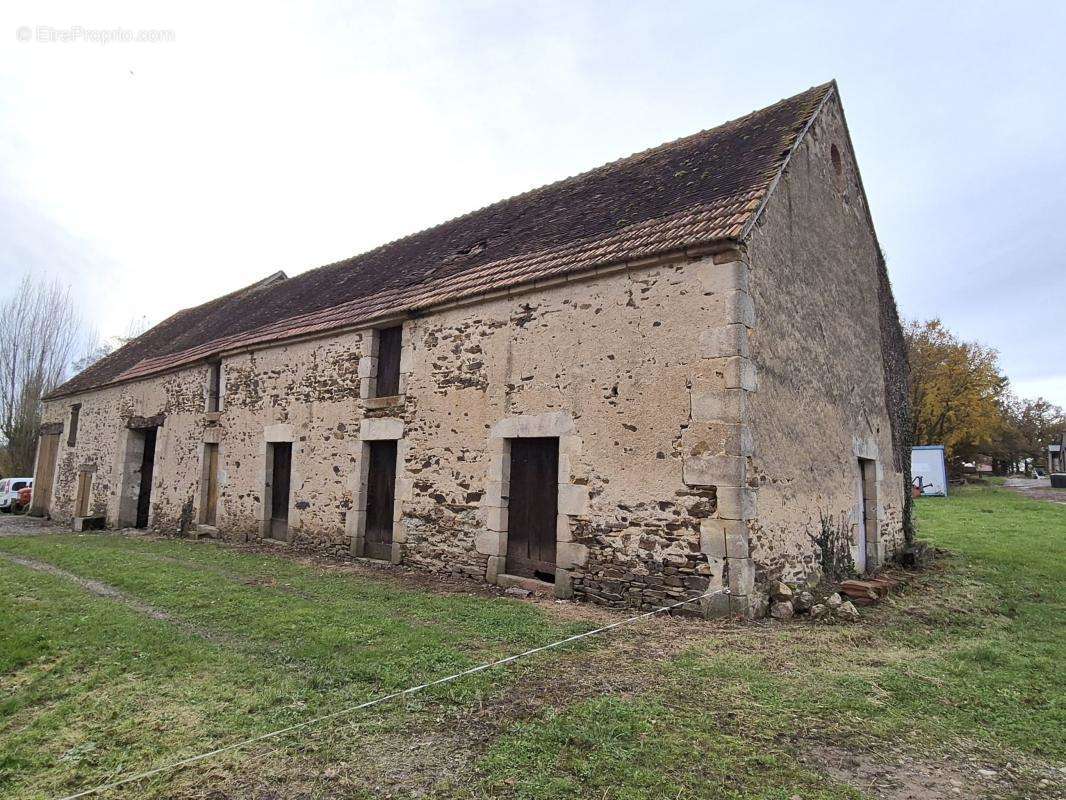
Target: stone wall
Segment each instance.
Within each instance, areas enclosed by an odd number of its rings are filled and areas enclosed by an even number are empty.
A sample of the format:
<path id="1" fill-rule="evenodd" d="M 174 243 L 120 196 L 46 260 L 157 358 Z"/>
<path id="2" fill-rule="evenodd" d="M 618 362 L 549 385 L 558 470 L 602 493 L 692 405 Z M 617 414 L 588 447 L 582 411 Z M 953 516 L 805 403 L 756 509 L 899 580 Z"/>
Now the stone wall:
<path id="1" fill-rule="evenodd" d="M 876 526 L 869 526 L 867 546 L 871 568 L 883 562 L 902 547 L 907 477 L 893 434 L 894 416 L 901 418 L 906 409 L 885 407 L 900 394 L 896 385 L 888 386 L 883 347 L 899 338 L 881 328 L 898 324 L 840 107 L 835 97 L 831 99 L 792 158 L 751 239 L 747 251 L 756 319 L 750 342 L 756 389 L 748 395 L 747 412 L 754 435 L 754 453 L 748 464 L 747 482 L 756 493 L 756 516 L 747 523 L 757 581 L 798 578 L 819 563 L 819 552 L 812 539 L 831 517 L 831 527 L 850 535 L 853 556 L 857 555 L 862 499 L 858 458 L 876 461 Z"/>
<path id="2" fill-rule="evenodd" d="M 358 537 L 365 504 L 365 444 L 376 438 L 398 438 L 396 559 L 430 570 L 494 579 L 506 565 L 506 440 L 523 434 L 561 437 L 557 591 L 617 605 L 652 605 L 697 594 L 722 583 L 724 565 L 701 548 L 701 530 L 718 510 L 712 458 L 735 438 L 727 425 L 691 422 L 708 417 L 704 392 L 730 370 L 702 331 L 721 328 L 746 312 L 736 293 L 737 263 L 707 258 L 611 273 L 515 296 L 447 309 L 405 322 L 400 398 L 370 398 L 376 356 L 374 331 L 344 333 L 329 339 L 291 344 L 225 357 L 222 411 L 205 413 L 206 366 L 48 403 L 46 421 L 66 421 L 71 403 L 82 403 L 80 433 L 73 449 L 63 442 L 52 514 L 63 519 L 72 515 L 78 465 L 95 464 L 94 506 L 112 525 L 130 522 L 122 510 L 123 477 L 134 465 L 128 454 L 129 427 L 160 414 L 150 528 L 170 532 L 188 531 L 200 521 L 204 442 L 220 443 L 220 483 L 217 528 L 224 538 L 261 537 L 265 512 L 267 441 L 293 442 L 290 544 L 345 556 Z"/>
<path id="3" fill-rule="evenodd" d="M 202 522 L 205 443 L 218 443 L 220 464 L 217 534 L 240 539 L 264 536 L 269 498 L 269 442 L 292 442 L 292 473 L 288 544 L 344 557 L 363 555 L 369 442 L 397 440 L 396 508 L 391 559 L 434 571 L 505 583 L 510 441 L 525 436 L 559 437 L 556 592 L 618 606 L 652 607 L 728 586 L 731 592 L 703 600 L 704 610 L 758 611 L 761 581 L 800 576 L 819 560 L 811 537 L 826 516 L 853 531 L 861 504 L 857 458 L 877 462 L 876 531 L 871 535 L 872 561 L 884 560 L 901 542 L 904 479 L 895 461 L 882 354 L 885 292 L 879 281 L 880 262 L 838 107 L 830 104 L 795 155 L 745 250 L 577 276 L 566 282 L 446 308 L 404 322 L 399 396 L 374 398 L 378 334 L 368 329 L 225 356 L 221 411 L 206 412 L 207 365 L 48 403 L 45 423 L 67 423 L 71 404 L 82 403 L 78 442 L 70 448 L 62 436 L 52 515 L 65 520 L 73 513 L 79 469 L 94 469 L 91 507 L 112 525 L 130 524 L 138 426 L 160 422 L 149 527 L 165 532 L 186 533 Z M 831 148 L 835 143 L 841 165 L 837 175 Z"/>

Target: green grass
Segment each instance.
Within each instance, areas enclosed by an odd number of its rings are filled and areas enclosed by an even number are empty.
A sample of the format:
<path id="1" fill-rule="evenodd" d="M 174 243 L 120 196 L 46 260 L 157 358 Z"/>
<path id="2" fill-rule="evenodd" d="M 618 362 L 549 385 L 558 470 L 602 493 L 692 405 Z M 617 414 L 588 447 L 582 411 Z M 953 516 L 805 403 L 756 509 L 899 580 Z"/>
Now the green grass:
<path id="1" fill-rule="evenodd" d="M 797 763 L 794 753 L 813 743 L 875 752 L 890 743 L 933 754 L 961 749 L 1000 766 L 1020 756 L 1056 763 L 1066 761 L 1066 695 L 1061 675 L 1066 653 L 1066 508 L 1028 500 L 1001 489 L 966 489 L 949 498 L 917 501 L 920 535 L 955 554 L 924 580 L 927 590 L 870 613 L 876 627 L 786 626 L 769 642 L 744 633 L 722 636 L 693 648 L 667 665 L 651 665 L 657 687 L 631 700 L 590 700 L 521 727 L 496 743 L 484 765 L 487 791 L 510 786 L 518 797 L 742 797 L 746 798 L 853 797 L 851 789 L 821 779 Z"/>
<path id="2" fill-rule="evenodd" d="M 138 797 L 201 797 L 212 785 L 237 795 L 382 797 L 396 774 L 403 776 L 397 797 L 416 787 L 439 797 L 596 798 L 741 798 L 843 800 L 862 796 L 822 770 L 817 753 L 826 747 L 876 754 L 895 747 L 921 755 L 964 756 L 959 770 L 972 773 L 972 758 L 991 765 L 1066 762 L 1066 715 L 1060 674 L 1066 655 L 1066 507 L 1028 500 L 1001 488 L 975 488 L 916 503 L 920 536 L 951 552 L 907 593 L 865 613 L 862 625 L 680 626 L 686 642 L 665 657 L 662 621 L 574 650 L 550 654 L 359 716 L 136 786 Z M 388 579 L 326 571 L 281 558 L 186 542 L 93 535 L 0 538 L 0 550 L 51 563 L 80 576 L 101 580 L 183 622 L 156 620 L 113 600 L 95 596 L 67 580 L 0 561 L 0 796 L 22 799 L 57 795 L 117 774 L 262 732 L 567 634 L 578 626 L 528 604 L 493 598 L 434 594 Z"/>
<path id="3" fill-rule="evenodd" d="M 34 797 L 31 785 L 46 794 L 101 779 L 117 771 L 148 766 L 165 757 L 184 754 L 259 733 L 476 664 L 488 657 L 545 642 L 570 632 L 530 605 L 507 600 L 438 595 L 400 588 L 393 582 L 326 573 L 282 559 L 236 553 L 216 547 L 105 536 L 0 539 L 0 549 L 53 564 L 84 577 L 98 579 L 210 633 L 210 640 L 88 592 L 60 577 L 40 574 L 0 559 L 0 668 L 4 672 L 0 710 L 0 792 Z M 478 690 L 479 680 L 472 679 L 437 692 L 449 702 L 460 702 Z"/>

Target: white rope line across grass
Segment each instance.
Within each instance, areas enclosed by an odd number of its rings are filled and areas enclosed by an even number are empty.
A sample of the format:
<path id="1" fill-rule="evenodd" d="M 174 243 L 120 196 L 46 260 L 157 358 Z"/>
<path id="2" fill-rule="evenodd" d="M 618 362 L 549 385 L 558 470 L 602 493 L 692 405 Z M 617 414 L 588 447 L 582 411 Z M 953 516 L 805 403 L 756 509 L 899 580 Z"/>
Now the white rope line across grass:
<path id="1" fill-rule="evenodd" d="M 226 752 L 236 750 L 258 742 L 278 737 L 291 732 L 344 716 L 405 696 L 411 695 L 433 687 L 449 683 L 464 677 L 494 668 L 589 637 L 602 634 L 625 625 L 719 594 L 730 594 L 729 589 L 720 589 L 662 607 L 545 645 L 464 670 L 442 678 L 388 694 L 333 712 L 176 761 L 108 783 L 58 798 L 58 800 L 73 800 L 102 792 L 198 762 Z"/>

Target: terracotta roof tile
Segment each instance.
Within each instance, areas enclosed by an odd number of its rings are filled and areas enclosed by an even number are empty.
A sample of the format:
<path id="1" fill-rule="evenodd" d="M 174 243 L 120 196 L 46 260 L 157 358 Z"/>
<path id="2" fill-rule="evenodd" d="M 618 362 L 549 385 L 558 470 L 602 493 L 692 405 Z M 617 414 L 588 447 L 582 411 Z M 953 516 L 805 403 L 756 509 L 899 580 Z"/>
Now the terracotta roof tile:
<path id="1" fill-rule="evenodd" d="M 742 118 L 500 202 L 346 260 L 315 269 L 288 279 L 278 276 L 176 314 L 59 387 L 51 396 L 67 395 L 164 371 L 227 351 L 374 321 L 401 312 L 413 312 L 490 291 L 498 291 L 603 265 L 632 261 L 740 237 L 756 212 L 797 138 L 834 87 L 827 83 Z"/>

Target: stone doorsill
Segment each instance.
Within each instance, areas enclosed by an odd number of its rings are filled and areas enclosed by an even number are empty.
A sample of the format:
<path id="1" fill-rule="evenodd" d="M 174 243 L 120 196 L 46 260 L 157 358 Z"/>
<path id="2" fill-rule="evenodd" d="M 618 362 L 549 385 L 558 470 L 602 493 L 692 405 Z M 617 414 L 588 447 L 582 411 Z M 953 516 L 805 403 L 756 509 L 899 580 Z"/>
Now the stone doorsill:
<path id="1" fill-rule="evenodd" d="M 555 584 L 528 577 L 511 575 L 501 573 L 497 575 L 496 584 L 501 588 L 505 589 L 515 587 L 525 589 L 534 592 L 541 592 L 554 593 L 555 589 Z"/>

